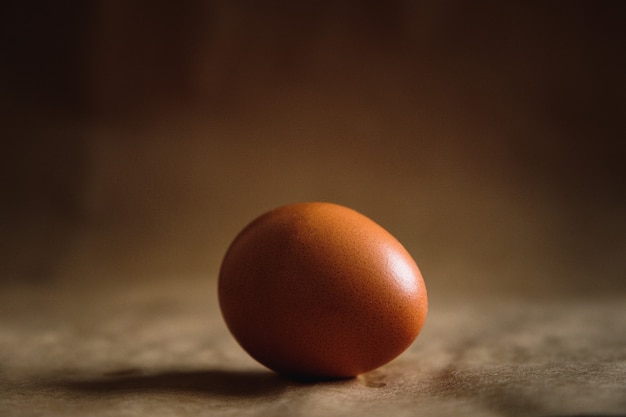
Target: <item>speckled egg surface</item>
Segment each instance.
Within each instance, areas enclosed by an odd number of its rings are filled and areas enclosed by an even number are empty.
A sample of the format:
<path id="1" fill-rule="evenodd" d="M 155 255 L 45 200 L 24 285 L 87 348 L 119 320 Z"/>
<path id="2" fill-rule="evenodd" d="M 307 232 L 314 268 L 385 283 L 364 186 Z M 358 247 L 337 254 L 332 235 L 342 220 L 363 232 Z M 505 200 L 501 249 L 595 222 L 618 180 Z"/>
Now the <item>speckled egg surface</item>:
<path id="1" fill-rule="evenodd" d="M 403 246 L 386 230 L 362 214 L 341 205 L 314 202 L 283 206 L 260 216 L 240 232 L 229 248 L 222 262 L 218 284 L 219 303 L 226 324 L 238 343 L 257 361 L 276 372 L 298 378 L 333 378 L 352 377 L 379 367 L 395 358 L 413 342 L 423 326 L 427 312 L 427 295 L 423 279 L 417 265 Z"/>

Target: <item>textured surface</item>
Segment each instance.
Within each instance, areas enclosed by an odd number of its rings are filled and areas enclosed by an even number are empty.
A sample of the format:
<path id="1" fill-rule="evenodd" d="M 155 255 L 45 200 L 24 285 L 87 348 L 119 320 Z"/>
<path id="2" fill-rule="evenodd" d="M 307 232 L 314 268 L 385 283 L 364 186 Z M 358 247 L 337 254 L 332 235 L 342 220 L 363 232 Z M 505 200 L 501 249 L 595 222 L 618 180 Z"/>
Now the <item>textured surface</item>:
<path id="1" fill-rule="evenodd" d="M 58 287 L 33 289 L 15 288 L 0 295 L 0 415 L 8 417 L 44 415 L 65 416 L 249 416 L 332 415 L 447 416 L 451 414 L 473 416 L 525 416 L 626 415 L 626 325 L 624 319 L 625 297 L 537 300 L 492 297 L 433 300 L 429 318 L 422 334 L 410 349 L 390 364 L 352 380 L 307 384 L 281 379 L 248 358 L 229 335 L 219 316 L 211 280 L 188 280 L 181 286 L 174 280 L 146 285 L 120 285 L 103 288 Z"/>

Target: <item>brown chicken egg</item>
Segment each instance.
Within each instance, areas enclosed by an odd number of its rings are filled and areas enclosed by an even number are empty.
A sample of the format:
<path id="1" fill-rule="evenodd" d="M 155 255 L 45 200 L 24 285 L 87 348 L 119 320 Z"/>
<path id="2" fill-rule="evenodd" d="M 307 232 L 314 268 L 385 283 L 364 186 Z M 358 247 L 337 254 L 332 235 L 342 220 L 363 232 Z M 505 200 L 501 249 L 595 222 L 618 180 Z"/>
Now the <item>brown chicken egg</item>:
<path id="1" fill-rule="evenodd" d="M 257 361 L 278 373 L 297 378 L 339 378 L 352 377 L 384 365 L 408 348 L 420 332 L 427 314 L 427 293 L 420 270 L 406 249 L 388 232 L 369 218 L 349 208 L 329 203 L 314 202 L 288 205 L 273 210 L 259 217 L 242 230 L 229 247 L 221 266 L 218 285 L 219 303 L 226 325 L 240 345 Z"/>

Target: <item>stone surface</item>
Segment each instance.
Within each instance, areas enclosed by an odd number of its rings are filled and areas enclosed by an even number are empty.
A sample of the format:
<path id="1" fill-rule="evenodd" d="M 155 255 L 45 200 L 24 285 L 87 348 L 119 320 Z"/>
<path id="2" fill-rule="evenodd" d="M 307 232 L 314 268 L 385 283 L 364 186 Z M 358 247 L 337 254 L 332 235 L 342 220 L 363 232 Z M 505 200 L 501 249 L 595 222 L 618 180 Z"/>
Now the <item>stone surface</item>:
<path id="1" fill-rule="evenodd" d="M 254 362 L 237 346 L 223 324 L 216 303 L 214 280 L 200 278 L 107 285 L 58 285 L 30 287 L 19 285 L 5 288 L 0 297 L 0 415 L 5 416 L 268 416 L 319 415 L 352 416 L 378 415 L 399 416 L 539 416 L 626 415 L 626 323 L 623 316 L 626 297 L 618 295 L 591 298 L 573 297 L 537 299 L 496 295 L 432 297 L 431 310 L 424 331 L 410 349 L 390 364 L 354 379 L 328 382 L 302 383 L 281 378 Z"/>

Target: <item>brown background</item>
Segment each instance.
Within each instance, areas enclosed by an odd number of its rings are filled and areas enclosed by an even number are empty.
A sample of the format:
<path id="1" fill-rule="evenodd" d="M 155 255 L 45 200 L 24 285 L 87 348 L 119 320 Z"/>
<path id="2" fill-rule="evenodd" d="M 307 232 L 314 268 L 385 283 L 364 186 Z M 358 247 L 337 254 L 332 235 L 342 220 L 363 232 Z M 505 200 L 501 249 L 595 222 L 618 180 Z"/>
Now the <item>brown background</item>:
<path id="1" fill-rule="evenodd" d="M 622 3 L 566 2 L 543 3 L 387 2 L 271 2 L 262 6 L 254 2 L 64 2 L 5 2 L 2 7 L 2 210 L 2 281 L 155 279 L 159 276 L 214 276 L 226 246 L 241 227 L 259 213 L 281 204 L 305 200 L 328 200 L 351 206 L 375 219 L 398 237 L 416 257 L 430 285 L 442 292 L 458 289 L 578 292 L 624 290 L 626 231 L 623 149 L 626 102 L 623 8 Z"/>

